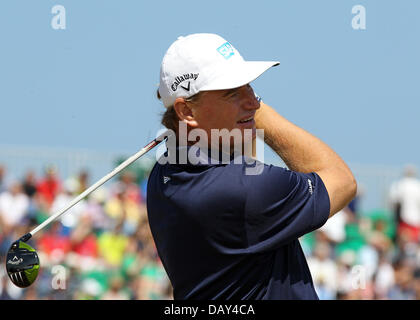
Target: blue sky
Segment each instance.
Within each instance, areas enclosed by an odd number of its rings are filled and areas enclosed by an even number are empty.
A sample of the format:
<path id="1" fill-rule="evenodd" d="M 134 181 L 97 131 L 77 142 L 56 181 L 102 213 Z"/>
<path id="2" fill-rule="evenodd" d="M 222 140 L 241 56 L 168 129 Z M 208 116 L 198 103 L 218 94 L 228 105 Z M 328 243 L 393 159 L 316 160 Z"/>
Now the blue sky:
<path id="1" fill-rule="evenodd" d="M 380 0 L 306 0 L 214 1 L 54 0 L 33 1 L 3 0 L 0 4 L 0 105 L 1 111 L 0 144 L 76 148 L 104 151 L 121 151 L 134 152 L 154 137 L 160 127 L 160 114 L 164 109 L 155 97 L 161 60 L 167 48 L 178 36 L 200 32 L 218 33 L 232 43 L 246 60 L 279 60 L 281 65 L 268 71 L 253 83 L 256 91 L 266 102 L 291 121 L 321 138 L 350 163 L 400 165 L 410 162 L 420 167 L 420 148 L 418 143 L 420 55 L 420 21 L 418 17 L 420 2 L 413 0 L 396 1 Z M 351 26 L 353 5 L 363 5 L 366 9 L 366 30 L 354 30 Z M 51 26 L 53 5 L 63 5 L 66 10 L 66 30 L 54 30 Z M 267 152 L 266 159 L 273 161 L 273 155 Z"/>

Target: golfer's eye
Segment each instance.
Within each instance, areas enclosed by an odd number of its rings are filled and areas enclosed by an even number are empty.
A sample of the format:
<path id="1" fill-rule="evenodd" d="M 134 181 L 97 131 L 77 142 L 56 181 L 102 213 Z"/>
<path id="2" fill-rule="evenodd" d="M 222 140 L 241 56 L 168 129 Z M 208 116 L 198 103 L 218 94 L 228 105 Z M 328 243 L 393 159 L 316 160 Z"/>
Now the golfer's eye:
<path id="1" fill-rule="evenodd" d="M 225 95 L 225 99 L 229 100 L 233 100 L 238 98 L 240 95 L 240 90 L 236 89 L 232 89 L 228 91 Z"/>
<path id="2" fill-rule="evenodd" d="M 231 99 L 235 98 L 239 96 L 239 90 L 235 90 L 231 92 L 228 96 L 229 99 Z"/>

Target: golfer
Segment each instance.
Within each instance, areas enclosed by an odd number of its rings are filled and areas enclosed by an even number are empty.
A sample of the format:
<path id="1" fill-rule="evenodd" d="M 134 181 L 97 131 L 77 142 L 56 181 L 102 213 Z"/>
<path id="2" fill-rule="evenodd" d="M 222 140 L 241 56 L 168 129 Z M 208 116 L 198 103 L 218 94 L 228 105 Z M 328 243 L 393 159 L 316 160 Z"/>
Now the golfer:
<path id="1" fill-rule="evenodd" d="M 162 61 L 158 94 L 166 109 L 162 119 L 164 125 L 175 132 L 177 139 L 176 147 L 170 147 L 162 157 L 176 156 L 177 161 L 156 162 L 149 177 L 147 191 L 147 204 L 149 223 L 159 256 L 173 286 L 174 299 L 318 299 L 306 260 L 298 238 L 319 228 L 333 215 L 347 205 L 355 195 L 357 187 L 355 179 L 349 168 L 333 150 L 319 139 L 288 121 L 255 95 L 250 83 L 267 70 L 280 63 L 273 61 L 245 61 L 232 44 L 216 34 L 193 34 L 179 38 L 169 47 Z M 249 175 L 249 157 L 241 155 L 238 162 L 237 153 L 223 147 L 232 139 L 213 138 L 212 131 L 223 130 L 233 132 L 251 130 L 255 139 L 255 129 L 264 129 L 264 140 L 287 165 L 289 169 L 260 163 L 262 169 Z M 184 126 L 188 133 L 199 132 L 201 142 L 206 141 L 205 147 L 194 151 L 195 143 L 181 138 L 180 131 Z M 230 156 L 228 161 L 221 161 L 220 156 L 226 154 L 227 149 Z M 188 150 L 186 160 L 179 155 Z"/>

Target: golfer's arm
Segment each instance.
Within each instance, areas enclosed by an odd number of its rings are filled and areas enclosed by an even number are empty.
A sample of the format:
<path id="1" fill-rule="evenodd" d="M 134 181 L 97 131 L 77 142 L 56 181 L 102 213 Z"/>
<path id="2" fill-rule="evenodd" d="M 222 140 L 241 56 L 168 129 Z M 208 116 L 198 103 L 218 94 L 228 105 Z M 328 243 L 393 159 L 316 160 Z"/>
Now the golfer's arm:
<path id="1" fill-rule="evenodd" d="M 283 160 L 291 170 L 304 173 L 315 172 L 320 176 L 327 190 L 330 200 L 330 217 L 343 208 L 354 198 L 357 189 L 357 185 L 354 177 L 351 171 L 342 159 L 327 145 L 319 139 L 290 122 L 280 115 L 273 109 L 261 101 L 261 106 L 258 110 L 255 117 L 257 129 L 264 129 L 264 140 Z"/>

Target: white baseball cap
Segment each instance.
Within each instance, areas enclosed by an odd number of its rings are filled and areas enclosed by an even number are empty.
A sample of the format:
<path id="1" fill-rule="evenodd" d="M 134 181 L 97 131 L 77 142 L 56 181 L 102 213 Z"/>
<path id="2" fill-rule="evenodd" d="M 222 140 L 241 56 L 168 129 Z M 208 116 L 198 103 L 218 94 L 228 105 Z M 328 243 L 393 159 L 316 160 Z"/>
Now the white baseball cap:
<path id="1" fill-rule="evenodd" d="M 245 61 L 237 50 L 227 41 L 218 35 L 206 33 L 201 33 L 179 37 L 168 49 L 162 61 L 160 75 L 159 93 L 165 107 L 169 107 L 174 104 L 176 98 L 181 97 L 188 98 L 202 91 L 231 89 L 242 86 L 249 83 L 254 80 L 271 67 L 278 65 L 279 61 Z"/>

